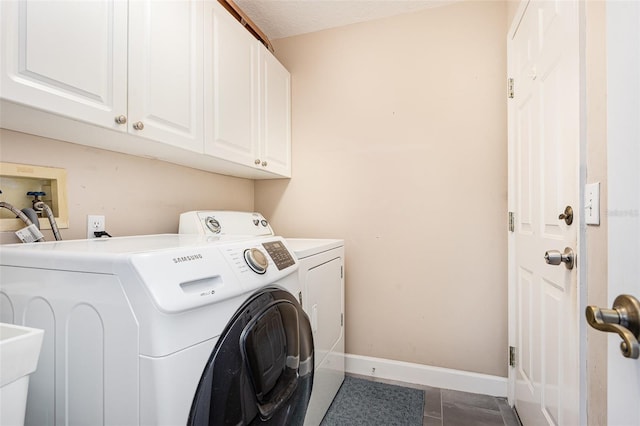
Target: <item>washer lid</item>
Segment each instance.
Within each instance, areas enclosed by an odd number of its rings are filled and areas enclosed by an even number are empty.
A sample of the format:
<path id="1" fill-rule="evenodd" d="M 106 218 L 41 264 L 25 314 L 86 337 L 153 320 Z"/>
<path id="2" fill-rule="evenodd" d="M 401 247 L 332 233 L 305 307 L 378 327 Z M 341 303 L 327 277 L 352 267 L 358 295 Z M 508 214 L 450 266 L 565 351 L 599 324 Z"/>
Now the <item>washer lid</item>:
<path id="1" fill-rule="evenodd" d="M 158 309 L 169 314 L 219 302 L 277 282 L 297 270 L 299 265 L 281 237 L 210 237 L 199 235 L 166 234 L 158 235 L 7 245 L 0 246 L 0 265 L 31 268 L 107 274 L 118 276 L 124 290 L 131 297 L 151 298 Z M 253 249 L 260 250 L 267 260 L 266 272 L 259 274 L 251 270 L 244 259 L 244 251 Z M 141 286 L 147 290 L 142 293 L 134 289 Z"/>
<path id="2" fill-rule="evenodd" d="M 168 234 L 133 236 L 79 240 L 54 241 L 37 243 L 0 245 L 0 265 L 13 266 L 34 267 L 44 269 L 62 270 L 83 272 L 114 273 L 114 265 L 137 253 L 146 253 L 204 246 L 214 246 L 227 244 L 233 242 L 255 239 L 255 237 L 241 236 L 212 236 Z"/>

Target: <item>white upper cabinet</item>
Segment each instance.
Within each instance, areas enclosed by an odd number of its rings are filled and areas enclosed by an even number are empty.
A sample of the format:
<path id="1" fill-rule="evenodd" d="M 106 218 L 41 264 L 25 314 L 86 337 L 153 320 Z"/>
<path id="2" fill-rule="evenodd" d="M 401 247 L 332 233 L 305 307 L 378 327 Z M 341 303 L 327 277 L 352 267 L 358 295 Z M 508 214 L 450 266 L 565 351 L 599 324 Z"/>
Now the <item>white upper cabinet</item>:
<path id="1" fill-rule="evenodd" d="M 23 1 L 1 1 L 2 72 L 0 88 L 0 97 L 75 119 L 116 129 L 120 126 L 113 120 L 117 115 L 126 114 L 127 98 L 127 3 L 118 0 L 88 1 Z"/>
<path id="2" fill-rule="evenodd" d="M 205 100 L 205 153 L 214 156 L 219 156 L 237 163 L 253 166 L 258 154 L 260 119 L 259 52 L 261 47 L 259 42 L 252 36 L 216 1 L 207 1 L 205 8 L 205 84 L 207 96 Z"/>
<path id="3" fill-rule="evenodd" d="M 86 1 L 0 0 L 0 31 L 2 47 L 0 54 L 0 126 L 9 129 L 145 157 L 150 157 L 209 171 L 250 178 L 290 177 L 290 76 L 273 55 L 215 0 L 96 0 Z"/>
<path id="4" fill-rule="evenodd" d="M 204 89 L 208 96 L 205 102 L 205 150 L 207 154 L 286 177 L 291 177 L 290 92 L 290 74 L 261 43 L 251 35 L 216 1 L 211 1 L 206 4 L 205 31 L 205 85 L 211 85 L 210 90 Z"/>
<path id="5" fill-rule="evenodd" d="M 261 55 L 262 85 L 262 123 L 260 153 L 261 165 L 272 172 L 285 176 L 291 176 L 291 115 L 290 74 L 274 56 L 264 50 Z"/>
<path id="6" fill-rule="evenodd" d="M 23 0 L 3 2 L 3 36 L 5 57 L 1 96 L 6 99 L 82 121 L 134 134 L 154 140 L 201 152 L 203 148 L 202 2 L 137 0 L 129 3 L 117 0 L 83 1 L 56 1 Z"/>
<path id="7" fill-rule="evenodd" d="M 129 2 L 129 94 L 128 127 L 130 132 L 143 137 L 189 149 L 201 153 L 203 149 L 203 24 L 202 13 L 203 3 L 199 1 L 178 1 L 136 0 Z"/>

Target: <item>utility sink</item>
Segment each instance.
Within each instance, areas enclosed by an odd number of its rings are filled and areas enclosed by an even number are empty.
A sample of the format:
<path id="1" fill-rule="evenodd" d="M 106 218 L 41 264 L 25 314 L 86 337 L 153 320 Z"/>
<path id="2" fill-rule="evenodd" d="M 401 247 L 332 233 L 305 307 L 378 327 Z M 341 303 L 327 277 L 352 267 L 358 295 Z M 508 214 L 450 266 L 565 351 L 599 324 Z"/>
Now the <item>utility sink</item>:
<path id="1" fill-rule="evenodd" d="M 4 323 L 0 323 L 0 425 L 23 425 L 24 421 L 29 379 L 29 375 L 35 371 L 37 365 L 42 343 L 44 330 Z"/>

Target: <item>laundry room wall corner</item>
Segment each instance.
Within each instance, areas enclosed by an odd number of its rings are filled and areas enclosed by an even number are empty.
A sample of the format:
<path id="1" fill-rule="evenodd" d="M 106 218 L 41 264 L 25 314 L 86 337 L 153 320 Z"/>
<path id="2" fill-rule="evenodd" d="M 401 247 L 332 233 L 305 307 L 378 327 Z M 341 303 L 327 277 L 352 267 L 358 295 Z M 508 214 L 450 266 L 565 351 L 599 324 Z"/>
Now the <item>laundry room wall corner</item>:
<path id="1" fill-rule="evenodd" d="M 345 239 L 345 315 L 346 352 L 350 354 L 466 371 L 501 377 L 507 377 L 507 303 L 506 234 L 507 212 L 506 61 L 507 3 L 464 1 L 423 11 L 274 41 L 275 53 L 292 74 L 292 112 L 293 178 L 286 184 L 274 181 L 256 181 L 255 208 L 267 217 L 280 235 L 292 237 Z"/>

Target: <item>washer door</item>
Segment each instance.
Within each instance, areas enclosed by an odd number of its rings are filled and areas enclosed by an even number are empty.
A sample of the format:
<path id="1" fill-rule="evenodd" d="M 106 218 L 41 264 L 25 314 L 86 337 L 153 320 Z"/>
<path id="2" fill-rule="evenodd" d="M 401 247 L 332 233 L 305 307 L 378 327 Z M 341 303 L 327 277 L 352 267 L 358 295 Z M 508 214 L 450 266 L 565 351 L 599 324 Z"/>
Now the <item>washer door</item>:
<path id="1" fill-rule="evenodd" d="M 235 314 L 219 339 L 208 361 L 195 394 L 187 425 L 302 425 L 310 398 L 313 378 L 314 358 L 312 331 L 308 318 L 293 295 L 281 288 L 267 288 L 251 296 Z"/>

